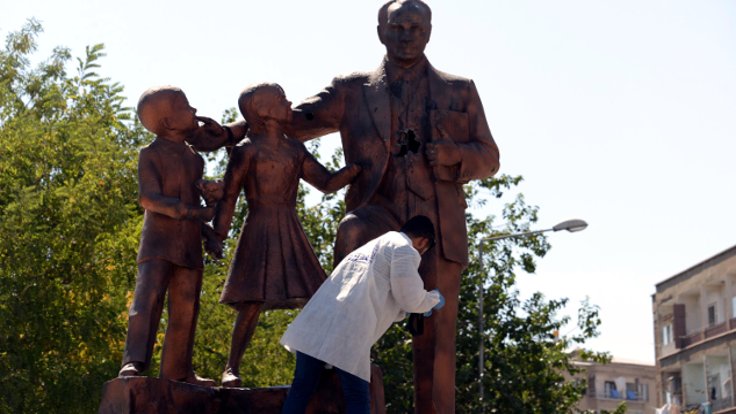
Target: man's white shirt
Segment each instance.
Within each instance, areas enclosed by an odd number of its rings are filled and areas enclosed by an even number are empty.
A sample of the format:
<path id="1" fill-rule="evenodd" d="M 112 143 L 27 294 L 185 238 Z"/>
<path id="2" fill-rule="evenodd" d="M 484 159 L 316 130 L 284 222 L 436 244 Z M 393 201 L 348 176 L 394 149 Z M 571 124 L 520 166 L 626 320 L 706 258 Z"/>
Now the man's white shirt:
<path id="1" fill-rule="evenodd" d="M 433 308 L 440 301 L 438 292 L 427 292 L 418 271 L 421 256 L 413 246 L 409 237 L 399 232 L 389 232 L 363 245 L 345 257 L 309 301 L 281 338 L 281 344 L 291 352 L 300 351 L 370 382 L 370 348 L 388 329 L 393 322 L 403 319 L 407 313 L 423 313 Z"/>

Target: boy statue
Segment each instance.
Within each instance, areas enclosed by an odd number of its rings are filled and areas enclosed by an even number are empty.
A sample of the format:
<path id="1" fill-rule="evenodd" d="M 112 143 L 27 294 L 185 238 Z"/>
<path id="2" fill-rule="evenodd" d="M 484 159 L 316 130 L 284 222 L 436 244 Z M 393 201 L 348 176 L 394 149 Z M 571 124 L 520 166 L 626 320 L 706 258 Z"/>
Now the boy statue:
<path id="1" fill-rule="evenodd" d="M 156 135 L 155 141 L 140 151 L 138 168 L 139 184 L 139 201 L 145 212 L 137 260 L 138 268 L 134 298 L 129 311 L 129 324 L 122 366 L 118 376 L 138 376 L 149 367 L 166 293 L 168 291 L 168 321 L 161 359 L 160 378 L 213 387 L 214 381 L 196 377 L 192 367 L 192 353 L 203 273 L 202 238 L 204 222 L 211 220 L 214 214 L 214 207 L 201 207 L 198 185 L 203 175 L 204 161 L 185 141 L 186 137 L 199 127 L 199 121 L 211 123 L 215 121 L 196 116 L 196 109 L 191 107 L 184 93 L 178 88 L 167 86 L 151 89 L 143 93 L 137 105 L 137 114 L 144 127 Z"/>

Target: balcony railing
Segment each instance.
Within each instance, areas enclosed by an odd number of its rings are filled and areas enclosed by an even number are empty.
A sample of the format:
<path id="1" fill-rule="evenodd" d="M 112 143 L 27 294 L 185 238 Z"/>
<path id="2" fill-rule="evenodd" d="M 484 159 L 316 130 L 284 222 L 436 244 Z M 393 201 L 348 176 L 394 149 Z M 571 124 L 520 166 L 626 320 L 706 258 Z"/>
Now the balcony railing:
<path id="1" fill-rule="evenodd" d="M 597 399 L 610 399 L 617 400 L 640 401 L 645 401 L 637 392 L 629 391 L 630 392 L 618 391 L 613 391 L 597 393 L 596 396 Z"/>
<path id="2" fill-rule="evenodd" d="M 705 329 L 704 334 L 705 334 L 705 338 L 708 338 L 713 337 L 726 332 L 728 329 L 728 324 L 725 322 L 718 324 L 709 327 Z"/>
<path id="3" fill-rule="evenodd" d="M 730 319 L 729 320 L 729 329 L 736 329 L 736 318 L 732 318 Z"/>
<path id="4" fill-rule="evenodd" d="M 703 340 L 703 332 L 701 331 L 690 335 L 681 337 L 681 339 L 680 348 L 684 348 L 695 343 L 699 342 Z"/>
<path id="5" fill-rule="evenodd" d="M 720 411 L 728 408 L 732 408 L 731 399 L 730 397 L 720 399 L 711 401 L 712 411 Z"/>
<path id="6" fill-rule="evenodd" d="M 681 335 L 678 348 L 684 348 L 709 338 L 714 337 L 732 330 L 736 329 L 736 318 L 729 319 L 729 321 L 710 326 L 700 331 L 692 333 L 690 335 L 682 336 Z"/>

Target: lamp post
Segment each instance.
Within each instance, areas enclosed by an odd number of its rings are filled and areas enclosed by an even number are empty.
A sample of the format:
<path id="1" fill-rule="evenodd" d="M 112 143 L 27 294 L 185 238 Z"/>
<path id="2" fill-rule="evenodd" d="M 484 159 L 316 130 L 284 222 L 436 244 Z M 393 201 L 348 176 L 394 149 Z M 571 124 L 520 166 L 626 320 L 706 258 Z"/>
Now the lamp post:
<path id="1" fill-rule="evenodd" d="M 576 219 L 571 219 L 559 223 L 551 228 L 545 229 L 515 233 L 501 234 L 480 239 L 478 243 L 478 252 L 480 272 L 483 273 L 483 243 L 487 241 L 492 241 L 510 238 L 527 237 L 548 232 L 555 232 L 563 230 L 570 232 L 576 232 L 584 230 L 589 225 L 584 220 Z M 484 344 L 483 340 L 484 320 L 484 314 L 483 303 L 484 299 L 483 290 L 483 281 L 478 285 L 479 292 L 478 296 L 479 300 L 479 313 L 478 322 L 480 335 L 478 364 L 479 374 L 479 394 L 482 408 L 483 403 L 484 389 L 483 383 L 484 369 Z"/>

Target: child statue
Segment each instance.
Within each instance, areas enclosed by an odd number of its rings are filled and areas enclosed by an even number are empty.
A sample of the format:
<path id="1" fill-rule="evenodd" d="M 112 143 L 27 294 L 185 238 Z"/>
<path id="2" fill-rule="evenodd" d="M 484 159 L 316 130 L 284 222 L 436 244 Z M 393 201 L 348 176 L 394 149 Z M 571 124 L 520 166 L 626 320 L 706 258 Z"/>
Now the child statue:
<path id="1" fill-rule="evenodd" d="M 243 190 L 249 207 L 220 302 L 233 306 L 239 312 L 234 326 L 229 360 L 222 377 L 223 386 L 240 387 L 239 365 L 256 326 L 261 310 L 273 308 L 293 308 L 303 306 L 326 277 L 298 220 L 296 209 L 296 203 L 299 180 L 303 179 L 324 193 L 334 192 L 351 182 L 362 169 L 357 165 L 349 165 L 332 174 L 312 156 L 301 142 L 287 137 L 283 130 L 292 117 L 291 103 L 286 98 L 283 90 L 278 84 L 260 84 L 246 88 L 239 97 L 239 108 L 250 128 L 244 141 L 232 150 L 225 177 L 225 194 L 218 207 L 214 223 L 215 232 L 224 240 L 229 230 L 237 198 Z"/>
<path id="2" fill-rule="evenodd" d="M 165 297 L 168 290 L 168 322 L 162 352 L 160 374 L 162 378 L 209 386 L 215 382 L 195 376 L 192 366 L 192 354 L 203 272 L 202 239 L 206 224 L 214 215 L 213 197 L 209 196 L 207 207 L 201 206 L 200 189 L 205 161 L 185 141 L 186 137 L 199 127 L 199 122 L 214 123 L 211 119 L 198 117 L 181 90 L 173 87 L 161 87 L 146 91 L 137 104 L 137 114 L 144 127 L 156 135 L 155 141 L 140 151 L 138 167 L 140 204 L 145 210 L 137 261 L 138 267 L 134 298 L 129 310 L 129 323 L 122 367 L 118 376 L 138 376 L 149 367 Z"/>

